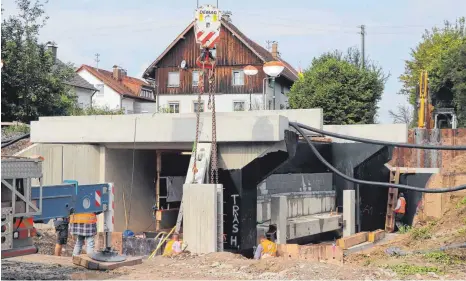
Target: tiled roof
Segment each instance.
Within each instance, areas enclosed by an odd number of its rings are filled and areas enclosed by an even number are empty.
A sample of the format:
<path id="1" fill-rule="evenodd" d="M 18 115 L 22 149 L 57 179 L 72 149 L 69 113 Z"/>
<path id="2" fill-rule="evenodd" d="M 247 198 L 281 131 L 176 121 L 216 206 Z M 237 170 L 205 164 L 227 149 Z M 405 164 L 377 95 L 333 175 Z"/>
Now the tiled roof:
<path id="1" fill-rule="evenodd" d="M 96 91 L 95 87 L 80 76 L 76 73 L 74 73 L 73 77 L 69 80 L 65 82 L 67 84 L 73 86 Z M 65 65 L 63 62 L 58 59 L 57 58 L 55 63 L 58 67 L 58 65 Z"/>
<path id="2" fill-rule="evenodd" d="M 152 88 L 148 83 L 142 80 L 133 77 L 127 76 L 123 77 L 121 81 L 119 81 L 113 78 L 113 72 L 101 69 L 98 69 L 88 65 L 83 65 L 75 72 L 78 72 L 84 69 L 88 71 L 98 79 L 118 93 L 118 94 L 128 96 L 137 99 L 145 100 L 154 102 L 154 99 L 146 98 L 139 95 L 142 87 L 145 86 Z"/>
<path id="3" fill-rule="evenodd" d="M 272 54 L 264 48 L 249 38 L 245 35 L 234 25 L 230 22 L 222 20 L 222 25 L 232 32 L 241 41 L 259 57 L 264 63 L 275 60 Z M 144 73 L 144 77 L 148 76 L 152 68 L 156 66 L 159 61 L 166 55 L 170 49 L 174 47 L 179 40 L 188 32 L 194 28 L 194 22 L 191 22 L 189 26 L 177 37 L 157 59 L 148 67 Z M 280 58 L 277 58 L 286 66 L 282 74 L 283 76 L 292 81 L 296 81 L 298 78 L 298 72 L 287 62 Z"/>
<path id="4" fill-rule="evenodd" d="M 273 61 L 276 60 L 271 53 L 261 46 L 254 41 L 250 39 L 239 30 L 236 26 L 229 22 L 222 20 L 222 24 L 234 34 L 241 40 L 254 52 L 265 62 Z M 290 80 L 295 81 L 298 79 L 298 74 L 296 70 L 287 62 L 280 58 L 277 58 L 286 66 L 282 74 L 284 76 Z"/>

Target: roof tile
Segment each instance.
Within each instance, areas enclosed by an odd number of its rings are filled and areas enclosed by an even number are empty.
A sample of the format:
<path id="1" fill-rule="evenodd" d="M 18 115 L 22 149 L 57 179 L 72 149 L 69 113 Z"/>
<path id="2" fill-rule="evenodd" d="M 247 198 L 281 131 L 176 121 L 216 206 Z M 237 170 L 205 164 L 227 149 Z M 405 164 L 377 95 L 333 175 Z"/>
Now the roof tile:
<path id="1" fill-rule="evenodd" d="M 123 77 L 121 81 L 116 80 L 113 76 L 113 72 L 101 69 L 98 69 L 88 65 L 83 65 L 75 72 L 78 72 L 84 69 L 88 71 L 97 78 L 103 82 L 114 90 L 119 94 L 129 96 L 138 99 L 150 101 L 154 101 L 156 100 L 143 97 L 139 95 L 142 87 L 144 86 L 152 88 L 148 83 L 142 80 L 133 77 L 127 76 Z"/>

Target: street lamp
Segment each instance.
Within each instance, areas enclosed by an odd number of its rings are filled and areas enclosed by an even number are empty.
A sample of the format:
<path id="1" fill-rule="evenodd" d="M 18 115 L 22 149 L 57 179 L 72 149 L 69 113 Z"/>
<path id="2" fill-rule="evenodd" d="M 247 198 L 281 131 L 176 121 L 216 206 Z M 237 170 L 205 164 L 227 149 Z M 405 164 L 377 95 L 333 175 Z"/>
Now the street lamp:
<path id="1" fill-rule="evenodd" d="M 275 100 L 276 99 L 275 94 L 275 78 L 279 76 L 281 74 L 285 67 L 283 63 L 279 61 L 271 61 L 264 64 L 263 69 L 266 74 L 272 78 L 273 88 L 273 109 L 275 110 L 276 103 Z"/>
<path id="2" fill-rule="evenodd" d="M 249 76 L 253 76 L 257 74 L 258 73 L 258 69 L 253 66 L 249 65 L 243 69 L 245 75 Z M 249 109 L 251 112 L 252 108 L 252 91 L 253 89 L 251 87 L 250 92 L 250 98 Z"/>

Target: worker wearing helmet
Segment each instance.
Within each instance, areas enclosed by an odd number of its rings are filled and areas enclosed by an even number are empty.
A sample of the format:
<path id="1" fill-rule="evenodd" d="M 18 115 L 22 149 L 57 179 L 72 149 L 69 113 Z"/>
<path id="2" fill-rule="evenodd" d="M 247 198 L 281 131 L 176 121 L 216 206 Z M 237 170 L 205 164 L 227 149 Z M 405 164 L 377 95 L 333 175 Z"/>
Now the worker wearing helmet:
<path id="1" fill-rule="evenodd" d="M 277 249 L 277 245 L 273 242 L 269 240 L 263 235 L 261 235 L 260 238 L 260 242 L 254 254 L 254 259 L 259 259 L 271 257 L 276 257 Z"/>
<path id="2" fill-rule="evenodd" d="M 395 223 L 398 229 L 402 226 L 402 220 L 405 214 L 406 210 L 406 201 L 403 193 L 400 193 L 397 202 L 397 204 L 394 210 L 395 214 Z"/>
<path id="3" fill-rule="evenodd" d="M 89 256 L 94 250 L 94 243 L 95 245 L 94 237 L 97 232 L 97 225 L 96 227 L 97 219 L 95 213 L 83 213 L 81 214 L 74 214 L 70 216 L 70 233 L 76 237 L 76 243 L 73 252 L 73 256 L 78 256 L 81 252 L 85 240 L 86 246 L 86 252 Z"/>

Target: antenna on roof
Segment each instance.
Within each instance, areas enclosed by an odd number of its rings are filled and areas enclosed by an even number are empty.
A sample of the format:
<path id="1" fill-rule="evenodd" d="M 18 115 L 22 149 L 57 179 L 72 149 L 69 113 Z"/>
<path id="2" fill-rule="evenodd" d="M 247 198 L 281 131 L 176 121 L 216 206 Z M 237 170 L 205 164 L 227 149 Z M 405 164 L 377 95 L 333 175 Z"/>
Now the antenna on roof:
<path id="1" fill-rule="evenodd" d="M 266 48 L 270 53 L 271 47 L 271 46 L 273 43 L 277 43 L 277 41 L 275 41 L 268 40 L 266 41 L 267 47 Z"/>
<path id="2" fill-rule="evenodd" d="M 100 55 L 101 54 L 97 53 L 95 55 L 96 68 L 98 72 L 99 68 L 99 66 L 100 58 L 99 60 Z"/>

